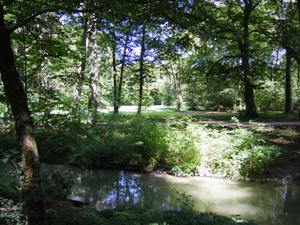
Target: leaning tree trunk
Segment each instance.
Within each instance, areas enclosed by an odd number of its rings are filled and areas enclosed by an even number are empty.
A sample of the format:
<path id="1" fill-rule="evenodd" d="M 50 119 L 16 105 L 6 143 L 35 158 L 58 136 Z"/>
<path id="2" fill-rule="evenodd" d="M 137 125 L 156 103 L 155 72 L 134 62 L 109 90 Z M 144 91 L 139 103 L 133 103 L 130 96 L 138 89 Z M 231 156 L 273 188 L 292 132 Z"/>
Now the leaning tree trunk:
<path id="1" fill-rule="evenodd" d="M 291 72 L 292 60 L 290 52 L 287 48 L 286 50 L 286 60 L 285 77 L 285 113 L 290 113 L 293 111 L 292 102 L 292 87 Z"/>
<path id="2" fill-rule="evenodd" d="M 84 18 L 83 26 L 83 30 L 81 42 L 81 47 L 80 51 L 81 55 L 81 60 L 80 65 L 78 69 L 78 78 L 76 86 L 76 90 L 74 98 L 74 106 L 72 110 L 72 112 L 75 116 L 76 113 L 77 115 L 80 110 L 80 101 L 82 93 L 82 88 L 85 76 L 86 65 L 87 61 L 87 55 L 88 37 L 88 17 Z"/>
<path id="3" fill-rule="evenodd" d="M 24 169 L 21 186 L 21 193 L 25 203 L 26 214 L 29 216 L 29 224 L 35 224 L 36 220 L 39 220 L 43 214 L 43 208 L 41 202 L 35 195 L 39 195 L 36 193 L 39 189 L 39 158 L 37 146 L 33 134 L 33 122 L 29 110 L 25 91 L 21 81 L 20 76 L 16 68 L 11 42 L 11 36 L 10 31 L 5 27 L 3 7 L 0 3 L 0 68 L 1 78 L 4 86 L 4 90 L 10 105 L 15 121 L 16 131 L 20 149 L 21 150 Z"/>
<path id="4" fill-rule="evenodd" d="M 144 78 L 144 64 L 145 46 L 145 37 L 146 33 L 145 26 L 144 24 L 142 30 L 141 46 L 141 50 L 139 62 L 140 66 L 139 71 L 139 91 L 138 108 L 137 115 L 140 115 L 141 113 L 143 100 L 143 96 Z"/>
<path id="5" fill-rule="evenodd" d="M 91 119 L 92 124 L 95 124 L 97 121 L 98 99 L 97 101 L 98 93 L 98 85 L 99 81 L 98 68 L 98 62 L 97 57 L 98 59 L 97 50 L 97 35 L 96 22 L 94 19 L 93 24 L 91 29 L 90 44 L 91 42 L 90 57 L 90 84 L 89 82 L 90 91 L 89 108 Z"/>
<path id="6" fill-rule="evenodd" d="M 250 65 L 249 61 L 250 57 L 249 44 L 249 23 L 252 7 L 249 2 L 245 4 L 245 5 L 243 21 L 243 27 L 242 40 L 239 46 L 241 55 L 243 76 L 244 88 L 244 96 L 246 108 L 246 116 L 252 118 L 256 117 L 258 116 L 255 102 L 254 97 L 253 85 L 252 85 L 250 77 Z"/>

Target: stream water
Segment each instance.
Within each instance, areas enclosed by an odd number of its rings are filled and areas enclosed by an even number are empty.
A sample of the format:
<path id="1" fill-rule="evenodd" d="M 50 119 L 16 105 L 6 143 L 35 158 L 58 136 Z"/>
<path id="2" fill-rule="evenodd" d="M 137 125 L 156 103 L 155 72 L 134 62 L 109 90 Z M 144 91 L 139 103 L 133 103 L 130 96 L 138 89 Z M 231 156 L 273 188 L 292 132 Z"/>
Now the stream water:
<path id="1" fill-rule="evenodd" d="M 115 207 L 126 204 L 130 204 L 159 209 L 179 209 L 186 198 L 181 194 L 190 195 L 189 199 L 193 202 L 195 209 L 202 212 L 213 212 L 224 216 L 239 215 L 247 219 L 253 220 L 262 225 L 300 225 L 300 187 L 292 185 L 283 185 L 272 183 L 262 183 L 246 182 L 248 183 L 205 178 L 193 177 L 176 177 L 167 175 L 151 174 L 146 174 L 109 170 L 83 170 L 63 167 L 70 173 L 71 173 L 75 183 L 72 189 L 71 197 L 80 199 L 89 202 L 90 206 L 100 209 Z"/>

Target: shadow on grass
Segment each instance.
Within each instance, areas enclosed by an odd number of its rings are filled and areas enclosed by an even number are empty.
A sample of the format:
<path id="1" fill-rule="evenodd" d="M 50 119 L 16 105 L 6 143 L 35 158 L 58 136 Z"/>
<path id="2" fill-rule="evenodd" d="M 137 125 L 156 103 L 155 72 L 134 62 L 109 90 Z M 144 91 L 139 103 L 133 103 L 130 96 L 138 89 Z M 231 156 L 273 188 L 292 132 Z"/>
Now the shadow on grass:
<path id="1" fill-rule="evenodd" d="M 208 213 L 199 213 L 191 211 L 157 211 L 139 208 L 129 208 L 109 209 L 98 212 L 93 210 L 87 209 L 63 208 L 58 210 L 52 210 L 52 214 L 48 214 L 47 220 L 50 224 L 63 225 L 94 225 L 98 224 L 109 225 L 176 225 L 235 225 L 254 225 L 254 223 L 242 221 L 240 218 L 228 218 Z"/>

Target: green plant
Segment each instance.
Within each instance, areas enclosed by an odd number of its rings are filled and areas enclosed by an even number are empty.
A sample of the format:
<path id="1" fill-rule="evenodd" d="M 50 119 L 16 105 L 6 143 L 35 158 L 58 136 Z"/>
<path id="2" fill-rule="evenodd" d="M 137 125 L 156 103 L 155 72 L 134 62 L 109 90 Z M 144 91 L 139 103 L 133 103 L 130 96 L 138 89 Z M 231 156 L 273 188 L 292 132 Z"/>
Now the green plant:
<path id="1" fill-rule="evenodd" d="M 50 172 L 48 171 L 44 171 L 42 170 L 40 174 L 40 189 L 39 191 L 40 195 L 39 197 L 44 201 L 46 201 L 65 200 L 68 194 L 70 194 L 70 191 L 73 184 L 73 180 L 72 175 L 67 173 L 67 172 L 56 171 L 56 170 Z"/>
<path id="2" fill-rule="evenodd" d="M 196 146 L 196 141 L 197 139 L 189 129 L 190 128 L 181 129 L 179 130 L 175 128 L 171 128 L 167 136 L 168 150 L 166 157 L 166 164 L 171 167 L 171 170 L 175 173 L 181 175 L 191 174 L 200 163 L 200 153 Z"/>
<path id="3" fill-rule="evenodd" d="M 149 165 L 156 165 L 161 160 L 160 156 L 161 152 L 165 152 L 166 146 L 164 138 L 165 132 L 163 126 L 141 118 L 135 118 L 133 119 L 124 121 L 114 120 L 109 121 L 107 124 L 100 127 L 93 127 L 82 135 L 79 145 L 74 146 L 72 150 L 72 154 L 70 158 L 70 162 L 75 163 L 82 163 L 88 166 L 100 166 L 102 165 L 121 166 L 137 168 L 142 168 Z"/>
<path id="4" fill-rule="evenodd" d="M 232 130 L 220 129 L 213 129 L 205 127 L 206 126 L 193 125 L 193 131 L 199 138 L 197 149 L 198 148 L 201 154 L 201 165 L 215 174 L 218 174 L 222 176 L 227 176 L 238 179 L 262 174 L 275 159 L 279 157 L 280 151 L 278 148 L 272 145 L 267 145 L 264 140 L 259 138 L 252 132 L 244 128 L 238 127 Z"/>
<path id="5" fill-rule="evenodd" d="M 23 224 L 24 217 L 22 213 L 23 204 L 21 203 L 16 203 L 12 200 L 1 197 L 0 198 L 0 209 L 1 207 L 0 214 L 0 224 L 4 224 L 11 225 L 9 224 L 19 225 L 23 225 L 24 223 Z"/>

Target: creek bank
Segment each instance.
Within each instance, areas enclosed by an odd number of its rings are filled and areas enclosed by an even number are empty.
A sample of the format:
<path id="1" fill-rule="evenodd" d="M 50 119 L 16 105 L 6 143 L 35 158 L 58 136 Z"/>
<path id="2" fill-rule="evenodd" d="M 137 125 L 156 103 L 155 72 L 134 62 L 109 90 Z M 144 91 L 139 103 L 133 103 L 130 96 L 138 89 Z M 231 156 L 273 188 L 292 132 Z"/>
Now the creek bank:
<path id="1" fill-rule="evenodd" d="M 295 185 L 300 186 L 300 173 L 296 173 L 291 175 L 279 176 L 276 177 L 272 176 L 268 176 L 264 174 L 260 176 L 252 177 L 248 177 L 237 179 L 224 174 L 215 174 L 203 167 L 199 166 L 195 170 L 192 174 L 181 174 L 165 168 L 156 168 L 150 165 L 144 168 L 115 166 L 116 165 L 107 165 L 103 166 L 91 167 L 86 167 L 86 168 L 94 170 L 108 169 L 113 170 L 122 170 L 131 172 L 148 173 L 163 175 L 169 175 L 177 177 L 197 177 L 217 179 L 224 180 L 241 181 L 261 183 L 270 183 L 287 184 L 291 184 Z M 76 164 L 72 164 L 58 163 L 60 165 L 65 165 L 77 168 L 81 168 L 83 167 Z M 51 165 L 55 165 L 57 164 L 42 162 Z"/>
<path id="2" fill-rule="evenodd" d="M 199 166 L 201 167 L 197 167 L 195 171 L 191 174 L 180 174 L 169 170 L 165 170 L 159 169 L 150 171 L 146 169 L 146 172 L 149 172 L 159 174 L 165 174 L 178 177 L 188 177 L 186 176 L 196 177 L 209 178 L 225 180 L 240 181 L 252 182 L 261 183 L 265 183 L 269 182 L 281 184 L 293 184 L 299 186 L 300 186 L 300 173 L 290 174 L 292 175 L 278 176 L 277 177 L 264 175 L 253 177 L 246 177 L 238 179 L 222 174 L 215 174 L 208 170 L 203 167 Z"/>

